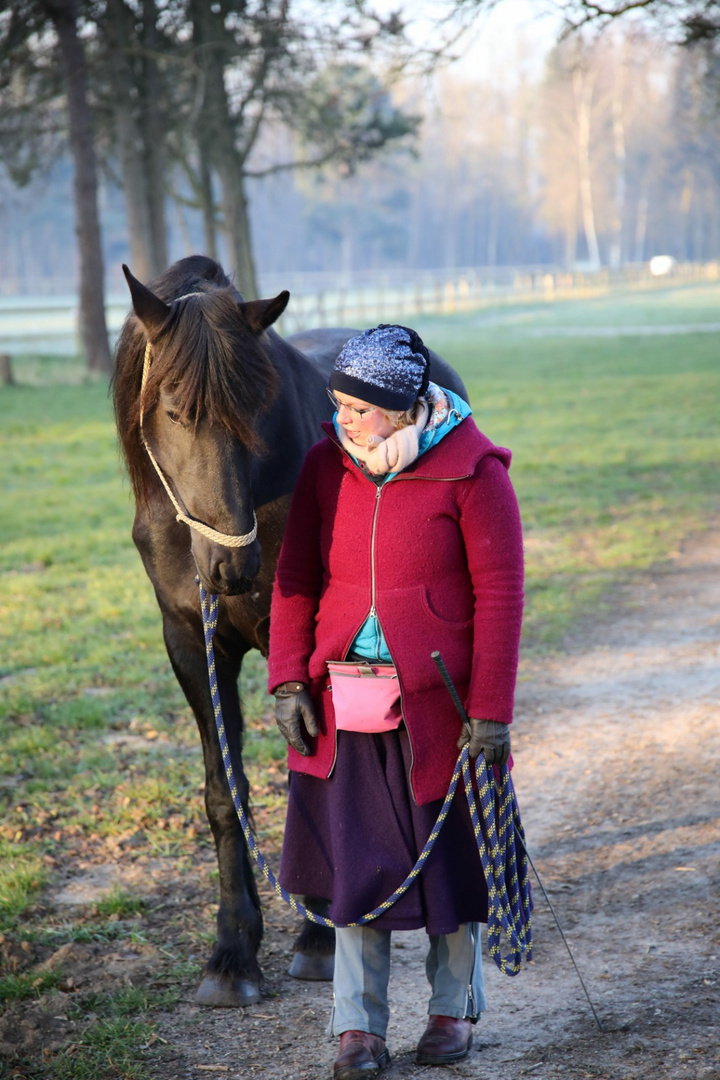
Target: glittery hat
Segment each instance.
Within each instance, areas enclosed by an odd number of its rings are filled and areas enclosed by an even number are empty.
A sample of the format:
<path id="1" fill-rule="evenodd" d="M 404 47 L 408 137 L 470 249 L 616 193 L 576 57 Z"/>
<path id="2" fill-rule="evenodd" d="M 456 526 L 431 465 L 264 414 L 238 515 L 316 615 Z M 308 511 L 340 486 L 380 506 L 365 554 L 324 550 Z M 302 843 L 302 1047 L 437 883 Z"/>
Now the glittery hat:
<path id="1" fill-rule="evenodd" d="M 416 332 L 403 326 L 383 324 L 367 330 L 346 342 L 336 360 L 330 378 L 330 388 L 381 408 L 393 410 L 406 410 L 428 389 L 430 360 L 428 350 Z"/>

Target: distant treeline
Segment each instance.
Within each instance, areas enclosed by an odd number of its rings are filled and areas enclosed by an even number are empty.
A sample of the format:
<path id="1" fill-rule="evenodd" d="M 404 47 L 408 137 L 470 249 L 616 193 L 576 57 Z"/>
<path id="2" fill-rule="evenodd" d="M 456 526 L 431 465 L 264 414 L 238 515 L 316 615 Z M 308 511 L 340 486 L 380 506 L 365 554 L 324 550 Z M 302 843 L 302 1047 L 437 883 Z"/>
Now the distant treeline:
<path id="1" fill-rule="evenodd" d="M 258 276 L 313 270 L 344 272 L 432 267 L 534 265 L 618 267 L 663 253 L 682 261 L 705 261 L 720 257 L 720 107 L 708 78 L 708 55 L 703 48 L 675 48 L 636 31 L 622 34 L 618 24 L 600 36 L 568 38 L 550 53 L 541 77 L 524 78 L 522 62 L 502 80 L 462 79 L 449 67 L 431 83 L 398 82 L 393 95 L 398 112 L 422 117 L 414 144 L 371 159 L 347 175 L 331 167 L 309 171 L 271 170 L 296 150 L 291 130 L 279 120 L 266 127 L 249 163 L 268 175 L 246 181 L 252 242 Z M 73 292 L 77 279 L 70 160 L 61 156 L 47 173 L 36 175 L 26 188 L 16 188 L 5 173 L 0 181 L 0 290 L 4 292 Z M 125 202 L 109 153 L 102 172 L 100 207 L 108 288 L 120 288 L 119 265 L 130 258 Z M 178 172 L 165 202 L 169 260 L 203 248 L 203 223 Z M 234 270 L 233 254 L 220 236 L 217 250 L 227 269 Z"/>

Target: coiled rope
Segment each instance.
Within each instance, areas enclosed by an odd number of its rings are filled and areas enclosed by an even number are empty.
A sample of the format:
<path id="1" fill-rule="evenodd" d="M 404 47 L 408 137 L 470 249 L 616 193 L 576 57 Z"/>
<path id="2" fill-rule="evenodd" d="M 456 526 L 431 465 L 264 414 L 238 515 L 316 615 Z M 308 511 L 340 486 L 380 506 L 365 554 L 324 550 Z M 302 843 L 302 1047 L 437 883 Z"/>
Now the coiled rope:
<path id="1" fill-rule="evenodd" d="M 475 761 L 476 799 L 467 744 L 459 753 L 448 791 L 436 822 L 416 863 L 404 881 L 389 898 L 356 921 L 341 926 L 356 927 L 369 923 L 385 912 L 410 888 L 425 864 L 449 811 L 461 774 L 474 832 L 488 888 L 488 948 L 493 961 L 504 974 L 513 975 L 519 973 L 523 954 L 528 961 L 532 960 L 531 906 L 527 857 L 524 844 L 524 835 L 514 790 L 507 765 L 500 767 L 499 783 L 481 753 Z M 219 599 L 198 581 L 202 613 L 210 690 L 216 726 L 229 788 L 249 851 L 274 892 L 298 914 L 317 924 L 336 929 L 339 924 L 308 909 L 282 886 L 270 869 L 255 840 L 237 788 L 223 719 L 214 658 L 213 637 L 218 623 Z M 520 837 L 522 849 L 518 856 L 515 841 L 516 832 Z"/>

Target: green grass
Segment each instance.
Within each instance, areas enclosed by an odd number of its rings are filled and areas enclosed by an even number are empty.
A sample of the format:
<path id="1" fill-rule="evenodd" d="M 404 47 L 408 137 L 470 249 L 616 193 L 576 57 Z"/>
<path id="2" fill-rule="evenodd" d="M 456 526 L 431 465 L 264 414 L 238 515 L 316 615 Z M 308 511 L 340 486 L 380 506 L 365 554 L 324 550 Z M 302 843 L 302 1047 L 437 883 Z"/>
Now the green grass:
<path id="1" fill-rule="evenodd" d="M 105 1075 L 103 1063 L 112 1060 L 116 1076 L 141 1079 L 148 1073 L 148 1054 L 163 1052 L 153 1030 L 153 1011 L 196 980 L 211 930 L 212 912 L 168 908 L 167 923 L 126 884 L 64 921 L 47 903 L 45 888 L 59 870 L 81 861 L 166 859 L 189 886 L 201 877 L 212 899 L 212 856 L 202 797 L 204 777 L 196 727 L 168 664 L 154 595 L 130 540 L 132 505 L 118 457 L 107 387 L 86 377 L 77 362 L 13 358 L 18 386 L 0 388 L 0 452 L 3 461 L 0 551 L 0 943 L 13 963 L 0 973 L 0 994 L 6 1005 L 53 990 L 59 975 L 40 970 L 42 960 L 66 943 L 116 949 L 118 941 L 154 944 L 160 961 L 154 983 L 125 996 L 75 996 L 78 1033 L 73 1046 L 51 1056 L 35 1076 L 80 1079 Z M 720 365 L 715 335 L 697 332 L 609 337 L 572 336 L 588 327 L 690 326 L 720 320 L 720 287 L 705 286 L 667 292 L 493 310 L 416 322 L 426 340 L 458 367 L 467 383 L 477 423 L 493 440 L 514 450 L 511 474 L 519 496 L 526 540 L 528 596 L 524 649 L 556 648 L 577 621 L 611 603 L 616 584 L 670 558 L 687 537 L 707 524 L 719 511 Z M 248 721 L 246 757 L 261 838 L 273 852 L 281 841 L 285 792 L 284 747 L 270 716 L 263 660 L 253 653 L 244 664 L 241 691 Z"/>
<path id="2" fill-rule="evenodd" d="M 520 502 L 526 542 L 528 599 L 524 630 L 526 647 L 557 645 L 579 615 L 591 612 L 620 580 L 670 556 L 689 534 L 702 528 L 720 508 L 719 453 L 720 360 L 715 333 L 610 337 L 560 336 L 576 327 L 679 325 L 720 321 L 720 288 L 707 286 L 660 294 L 548 305 L 541 312 L 520 308 L 503 311 L 503 323 L 491 323 L 485 314 L 472 318 L 423 320 L 420 330 L 460 370 L 467 383 L 477 423 L 494 441 L 513 449 L 512 476 Z M 549 336 L 534 336 L 539 327 Z"/>
<path id="3" fill-rule="evenodd" d="M 38 998 L 48 991 L 56 987 L 62 980 L 62 973 L 58 971 L 48 971 L 37 975 L 33 973 L 11 974 L 0 977 L 0 1004 L 32 998 Z"/>
<path id="4" fill-rule="evenodd" d="M 12 843 L 4 839 L 0 839 L 0 933 L 16 926 L 19 918 L 29 907 L 45 883 L 46 875 L 40 858 L 37 852 Z"/>
<path id="5" fill-rule="evenodd" d="M 116 887 L 95 904 L 96 914 L 102 918 L 126 919 L 143 913 L 148 906 L 144 900 L 125 890 Z"/>
<path id="6" fill-rule="evenodd" d="M 52 1076 L 57 1080 L 95 1080 L 99 1077 L 112 1077 L 118 1080 L 148 1080 L 152 1075 L 146 1053 L 158 1040 L 154 1024 L 146 1019 L 153 1009 L 172 1007 L 176 999 L 176 994 L 165 992 L 149 993 L 140 988 L 131 987 L 117 994 L 85 994 L 72 1010 L 72 1015 L 80 1025 L 90 1015 L 93 1023 L 85 1025 L 81 1038 L 68 1049 L 57 1054 L 52 1061 Z"/>
<path id="7" fill-rule="evenodd" d="M 55 1056 L 50 1066 L 55 1080 L 95 1080 L 99 1077 L 111 1077 L 115 1080 L 148 1080 L 152 1075 L 143 1059 L 143 1049 L 149 1046 L 154 1032 L 153 1024 L 122 1016 L 97 1019 L 85 1031 L 79 1040 L 66 1050 Z"/>

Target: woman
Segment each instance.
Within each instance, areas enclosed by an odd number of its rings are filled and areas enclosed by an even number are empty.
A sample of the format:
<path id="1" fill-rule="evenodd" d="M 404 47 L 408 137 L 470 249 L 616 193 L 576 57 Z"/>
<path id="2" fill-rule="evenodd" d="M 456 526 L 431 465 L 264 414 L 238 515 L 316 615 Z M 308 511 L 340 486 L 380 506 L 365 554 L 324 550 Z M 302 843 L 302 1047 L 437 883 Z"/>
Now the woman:
<path id="1" fill-rule="evenodd" d="M 337 410 L 323 440 L 308 451 L 293 498 L 278 566 L 271 611 L 269 685 L 276 698 L 276 720 L 289 745 L 289 803 L 280 877 L 289 892 L 330 898 L 330 917 L 338 924 L 352 923 L 384 901 L 404 880 L 427 840 L 448 787 L 459 748 L 468 742 L 471 758 L 483 751 L 489 764 L 508 761 L 522 609 L 523 565 L 520 518 L 508 471 L 510 452 L 495 446 L 476 428 L 466 401 L 430 381 L 429 354 L 416 332 L 400 326 L 379 326 L 348 340 L 334 364 L 328 391 Z M 417 1046 L 418 1063 L 441 1064 L 459 1061 L 471 1049 L 472 1027 L 485 1007 L 479 925 L 487 919 L 487 893 L 463 792 L 459 791 L 424 869 L 405 895 L 371 924 L 337 930 L 332 1034 L 341 1036 L 334 1080 L 351 1080 L 381 1071 L 390 1061 L 386 1043 L 391 930 L 425 928 L 429 938 L 426 972 L 431 988 L 428 1025 Z M 396 667 L 400 696 L 396 727 L 371 733 L 337 728 L 327 662 L 360 659 Z M 466 732 L 430 656 L 439 649 L 472 719 Z"/>

